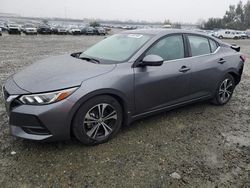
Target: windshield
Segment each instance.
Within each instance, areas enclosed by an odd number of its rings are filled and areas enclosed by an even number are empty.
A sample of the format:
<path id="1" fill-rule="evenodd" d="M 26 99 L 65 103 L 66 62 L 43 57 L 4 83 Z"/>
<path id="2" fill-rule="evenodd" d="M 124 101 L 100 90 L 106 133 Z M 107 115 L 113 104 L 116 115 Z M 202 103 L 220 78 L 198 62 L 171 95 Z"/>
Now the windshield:
<path id="1" fill-rule="evenodd" d="M 86 56 L 94 58 L 103 60 L 107 60 L 119 62 L 122 62 L 127 60 L 140 48 L 150 39 L 150 35 L 134 34 L 117 34 L 103 40 L 90 48 L 83 53 L 81 54 L 80 58 Z"/>

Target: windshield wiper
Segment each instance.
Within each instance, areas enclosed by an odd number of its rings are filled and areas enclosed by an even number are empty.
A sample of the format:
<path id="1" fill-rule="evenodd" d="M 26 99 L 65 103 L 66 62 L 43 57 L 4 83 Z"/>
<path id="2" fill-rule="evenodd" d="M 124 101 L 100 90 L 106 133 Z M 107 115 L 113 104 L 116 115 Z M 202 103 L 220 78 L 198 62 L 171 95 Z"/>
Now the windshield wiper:
<path id="1" fill-rule="evenodd" d="M 88 57 L 79 57 L 79 59 L 80 59 L 88 61 L 95 63 L 100 64 L 100 61 L 96 59 Z"/>

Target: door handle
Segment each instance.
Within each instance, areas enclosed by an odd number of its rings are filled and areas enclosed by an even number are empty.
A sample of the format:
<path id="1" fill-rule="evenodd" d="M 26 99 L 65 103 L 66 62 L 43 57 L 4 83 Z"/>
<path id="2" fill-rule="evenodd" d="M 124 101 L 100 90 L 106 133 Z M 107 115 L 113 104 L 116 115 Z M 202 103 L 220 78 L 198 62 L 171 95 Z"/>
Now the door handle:
<path id="1" fill-rule="evenodd" d="M 223 64 L 227 61 L 223 58 L 220 58 L 218 62 L 218 63 Z"/>
<path id="2" fill-rule="evenodd" d="M 190 70 L 190 68 L 186 66 L 182 66 L 180 70 L 179 68 L 179 72 L 185 73 L 186 72 Z"/>

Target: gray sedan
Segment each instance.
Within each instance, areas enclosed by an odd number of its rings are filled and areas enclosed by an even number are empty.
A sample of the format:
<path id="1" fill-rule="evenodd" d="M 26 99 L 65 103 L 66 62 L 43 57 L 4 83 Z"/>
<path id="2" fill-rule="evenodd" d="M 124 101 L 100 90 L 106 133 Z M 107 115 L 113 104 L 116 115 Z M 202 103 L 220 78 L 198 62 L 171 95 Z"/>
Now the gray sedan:
<path id="1" fill-rule="evenodd" d="M 244 56 L 240 53 L 240 47 L 226 44 L 210 36 L 188 31 L 178 30 L 153 29 L 151 30 L 141 30 L 127 31 L 107 38 L 83 52 L 53 57 L 37 62 L 9 78 L 3 86 L 3 91 L 12 135 L 23 138 L 44 141 L 65 140 L 74 136 L 83 143 L 89 145 L 99 144 L 107 141 L 117 134 L 121 126 L 143 117 L 199 101 L 209 100 L 215 105 L 225 105 L 230 99 L 236 86 L 240 82 L 245 60 Z"/>

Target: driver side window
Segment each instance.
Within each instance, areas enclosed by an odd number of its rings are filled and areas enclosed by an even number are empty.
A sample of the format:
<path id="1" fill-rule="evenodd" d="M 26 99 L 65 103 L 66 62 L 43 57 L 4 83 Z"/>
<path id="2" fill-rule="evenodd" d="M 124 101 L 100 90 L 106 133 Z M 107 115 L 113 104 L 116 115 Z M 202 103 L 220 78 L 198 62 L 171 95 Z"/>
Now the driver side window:
<path id="1" fill-rule="evenodd" d="M 174 36 L 170 36 L 162 39 L 155 44 L 149 50 L 146 54 L 147 55 L 157 55 L 163 58 L 164 60 L 165 61 L 179 59 L 184 58 L 184 47 L 182 35 L 176 35 Z"/>

